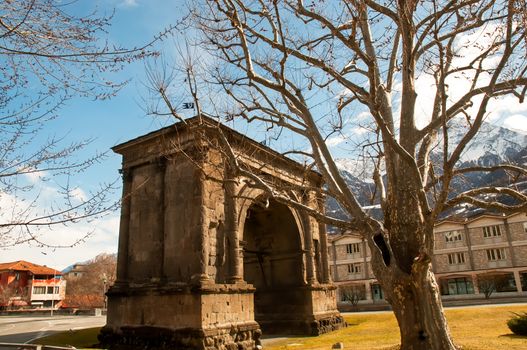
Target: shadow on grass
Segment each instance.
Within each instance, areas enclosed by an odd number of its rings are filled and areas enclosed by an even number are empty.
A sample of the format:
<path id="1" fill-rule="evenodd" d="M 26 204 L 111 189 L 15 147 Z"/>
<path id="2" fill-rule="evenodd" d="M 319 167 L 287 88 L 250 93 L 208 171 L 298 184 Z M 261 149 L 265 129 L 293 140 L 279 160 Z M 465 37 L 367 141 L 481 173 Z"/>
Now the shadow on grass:
<path id="1" fill-rule="evenodd" d="M 33 342 L 36 343 L 45 345 L 62 346 L 67 346 L 65 345 L 73 346 L 77 348 L 97 348 L 98 342 L 97 336 L 100 331 L 101 327 L 90 328 L 77 330 L 71 330 L 62 332 L 58 332 L 52 335 L 40 338 Z"/>
<path id="2" fill-rule="evenodd" d="M 499 335 L 499 338 L 503 338 L 516 339 L 526 339 L 527 341 L 527 336 L 524 336 L 510 333 L 510 334 Z"/>
<path id="3" fill-rule="evenodd" d="M 34 343 L 39 339 L 36 339 L 43 336 L 43 332 L 41 331 L 35 331 L 33 332 L 19 333 L 15 334 L 5 335 L 0 336 L 0 343 L 25 343 L 27 342 Z M 59 333 L 56 331 L 45 331 L 46 335 L 50 335 L 52 334 Z"/>

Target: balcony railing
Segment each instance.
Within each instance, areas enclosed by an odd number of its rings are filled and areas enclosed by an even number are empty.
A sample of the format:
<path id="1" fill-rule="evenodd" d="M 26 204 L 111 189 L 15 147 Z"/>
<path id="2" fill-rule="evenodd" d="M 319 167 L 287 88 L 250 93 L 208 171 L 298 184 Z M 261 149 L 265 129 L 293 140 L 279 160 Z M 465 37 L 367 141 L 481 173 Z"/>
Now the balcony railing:
<path id="1" fill-rule="evenodd" d="M 488 267 L 491 268 L 509 267 L 509 263 L 508 261 L 504 259 L 504 260 L 489 261 L 488 263 Z"/>
<path id="2" fill-rule="evenodd" d="M 466 263 L 462 264 L 454 264 L 448 265 L 448 271 L 464 271 L 469 269 L 469 268 Z"/>

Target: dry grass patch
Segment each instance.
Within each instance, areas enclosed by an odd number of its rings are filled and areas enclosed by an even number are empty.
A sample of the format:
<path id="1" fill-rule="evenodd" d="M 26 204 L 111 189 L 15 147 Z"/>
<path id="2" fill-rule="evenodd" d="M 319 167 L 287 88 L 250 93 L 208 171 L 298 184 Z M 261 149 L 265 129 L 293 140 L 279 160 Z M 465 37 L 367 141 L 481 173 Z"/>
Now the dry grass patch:
<path id="1" fill-rule="evenodd" d="M 456 344 L 462 346 L 463 350 L 495 350 L 499 349 L 514 350 L 527 350 L 527 337 L 514 336 L 506 325 L 506 321 L 512 316 L 512 312 L 521 312 L 526 310 L 527 306 L 490 306 L 450 309 L 446 309 L 446 315 Z M 362 350 L 396 350 L 400 341 L 399 332 L 395 318 L 392 313 L 383 313 L 381 314 L 364 314 L 350 315 L 345 317 L 349 325 L 348 328 L 318 337 L 299 337 L 289 338 L 270 343 L 266 346 L 264 350 L 326 350 L 331 349 L 331 345 L 337 342 L 343 342 L 345 349 Z"/>
<path id="2" fill-rule="evenodd" d="M 515 335 L 508 329 L 506 322 L 513 316 L 512 312 L 519 312 L 527 310 L 527 306 L 485 306 L 487 307 L 468 308 L 450 309 L 445 312 L 450 326 L 453 337 L 457 344 L 463 346 L 463 350 L 495 350 L 499 349 L 514 350 L 523 350 L 527 349 L 527 337 L 523 337 Z"/>

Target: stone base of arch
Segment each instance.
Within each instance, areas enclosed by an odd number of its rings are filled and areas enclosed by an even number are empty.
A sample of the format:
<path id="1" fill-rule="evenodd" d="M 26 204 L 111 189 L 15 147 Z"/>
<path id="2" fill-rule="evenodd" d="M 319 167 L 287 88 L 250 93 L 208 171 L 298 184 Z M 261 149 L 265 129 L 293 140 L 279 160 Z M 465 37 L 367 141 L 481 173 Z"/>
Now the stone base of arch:
<path id="1" fill-rule="evenodd" d="M 144 284 L 140 286 L 115 286 L 108 293 L 108 297 L 111 302 L 108 311 L 108 323 L 99 334 L 100 345 L 105 348 L 117 350 L 147 349 L 162 350 L 168 349 L 195 350 L 254 350 L 258 344 L 261 333 L 259 324 L 254 321 L 253 298 L 254 289 L 249 285 L 214 284 L 195 286 L 178 284 L 161 286 Z"/>
<path id="2" fill-rule="evenodd" d="M 194 329 L 192 328 L 175 330 L 170 328 L 151 326 L 125 326 L 121 328 L 119 332 L 115 332 L 107 327 L 103 328 L 99 336 L 102 341 L 101 345 L 110 344 L 109 349 L 127 350 L 148 349 L 171 350 L 175 349 L 182 350 L 194 350 L 198 349 L 211 350 L 225 349 L 226 350 L 251 350 L 256 349 L 254 336 L 259 337 L 260 332 L 257 323 L 238 325 L 236 329 L 229 327 L 218 327 L 210 329 Z"/>
<path id="3" fill-rule="evenodd" d="M 278 289 L 272 292 L 268 292 L 266 297 L 276 300 L 291 299 L 295 303 L 280 303 L 276 309 L 268 310 L 271 312 L 263 313 L 256 311 L 255 319 L 259 324 L 264 334 L 282 334 L 289 335 L 293 334 L 314 336 L 340 329 L 346 326 L 344 319 L 331 303 L 331 300 L 335 300 L 336 292 L 336 288 L 332 285 L 318 285 L 316 286 L 308 286 L 296 287 L 282 290 Z"/>
<path id="4" fill-rule="evenodd" d="M 335 287 L 331 285 L 305 286 L 295 288 L 294 294 L 302 304 L 288 312 L 283 313 L 276 310 L 259 319 L 254 312 L 254 297 L 255 289 L 250 285 L 242 282 L 237 284 L 206 284 L 197 285 L 170 284 L 162 285 L 150 284 L 127 286 L 117 284 L 108 291 L 109 305 L 108 322 L 99 335 L 100 346 L 114 350 L 150 349 L 157 350 L 173 349 L 190 350 L 254 350 L 259 343 L 262 330 L 267 334 L 283 334 L 318 335 L 345 327 L 345 322 L 331 302 L 335 295 Z"/>

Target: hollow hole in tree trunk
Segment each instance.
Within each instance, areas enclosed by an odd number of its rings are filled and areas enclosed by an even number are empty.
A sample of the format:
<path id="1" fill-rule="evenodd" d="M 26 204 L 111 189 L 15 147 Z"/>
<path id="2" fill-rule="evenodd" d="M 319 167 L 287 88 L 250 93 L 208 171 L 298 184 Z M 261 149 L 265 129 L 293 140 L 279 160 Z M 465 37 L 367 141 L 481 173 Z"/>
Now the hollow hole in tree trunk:
<path id="1" fill-rule="evenodd" d="M 421 330 L 419 330 L 418 335 L 418 339 L 421 341 L 425 341 L 427 339 L 427 335 L 426 335 L 425 331 Z"/>
<path id="2" fill-rule="evenodd" d="M 376 245 L 380 251 L 381 252 L 384 263 L 387 268 L 390 264 L 390 259 L 391 259 L 389 251 L 387 245 L 383 236 L 382 233 L 377 233 L 373 238 L 374 241 Z"/>

